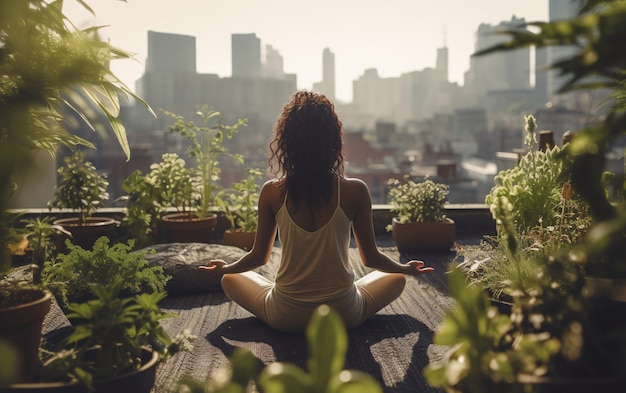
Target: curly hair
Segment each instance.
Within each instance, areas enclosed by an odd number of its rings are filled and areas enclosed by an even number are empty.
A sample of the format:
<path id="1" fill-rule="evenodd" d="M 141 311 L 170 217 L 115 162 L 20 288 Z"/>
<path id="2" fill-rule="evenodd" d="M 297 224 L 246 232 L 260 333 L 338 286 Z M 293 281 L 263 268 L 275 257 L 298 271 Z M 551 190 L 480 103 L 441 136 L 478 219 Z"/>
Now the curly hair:
<path id="1" fill-rule="evenodd" d="M 275 175 L 281 175 L 283 190 L 288 192 L 297 210 L 303 202 L 309 210 L 313 211 L 327 203 L 332 195 L 332 181 L 335 176 L 343 176 L 344 167 L 343 146 L 343 127 L 330 100 L 321 94 L 307 91 L 297 91 L 285 106 L 275 126 L 273 139 L 270 144 L 270 167 Z"/>

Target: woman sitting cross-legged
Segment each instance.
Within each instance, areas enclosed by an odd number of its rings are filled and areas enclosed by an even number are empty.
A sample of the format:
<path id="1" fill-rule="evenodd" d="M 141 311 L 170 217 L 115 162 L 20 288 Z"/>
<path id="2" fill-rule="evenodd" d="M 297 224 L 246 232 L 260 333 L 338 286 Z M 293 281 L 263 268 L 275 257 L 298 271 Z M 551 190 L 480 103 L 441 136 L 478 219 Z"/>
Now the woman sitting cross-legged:
<path id="1" fill-rule="evenodd" d="M 259 219 L 255 242 L 252 250 L 230 265 L 221 260 L 214 260 L 199 268 L 209 274 L 223 274 L 221 281 L 223 290 L 227 296 L 273 328 L 287 332 L 304 332 L 313 312 L 321 304 L 328 304 L 341 316 L 347 328 L 355 327 L 397 298 L 403 291 L 406 280 L 404 274 L 417 276 L 434 270 L 415 260 L 402 264 L 393 260 L 378 250 L 374 235 L 370 193 L 365 183 L 359 179 L 343 177 L 343 128 L 332 103 L 323 95 L 299 90 L 284 108 L 276 124 L 273 139 L 270 144 L 270 165 L 278 177 L 266 182 L 261 189 L 258 207 Z M 280 264 L 274 282 L 250 270 L 268 262 L 277 232 L 281 248 Z M 364 266 L 376 269 L 356 281 L 348 256 L 351 234 L 351 228 Z"/>

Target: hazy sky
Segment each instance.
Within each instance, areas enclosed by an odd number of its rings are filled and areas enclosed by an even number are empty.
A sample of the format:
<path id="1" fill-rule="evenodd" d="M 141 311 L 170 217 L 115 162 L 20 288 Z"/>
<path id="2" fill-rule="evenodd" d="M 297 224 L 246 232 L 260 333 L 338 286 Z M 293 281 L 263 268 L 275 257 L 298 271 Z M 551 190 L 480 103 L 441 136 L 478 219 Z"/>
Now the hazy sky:
<path id="1" fill-rule="evenodd" d="M 231 33 L 256 33 L 263 46 L 270 44 L 284 57 L 284 72 L 298 74 L 298 88 L 309 88 L 322 78 L 322 50 L 327 47 L 335 54 L 337 98 L 346 101 L 352 101 L 352 82 L 364 73 L 364 69 L 377 68 L 381 77 L 395 77 L 408 72 L 435 66 L 436 50 L 446 44 L 449 50 L 449 68 L 451 81 L 463 84 L 463 73 L 469 69 L 469 57 L 474 49 L 474 36 L 480 23 L 498 24 L 502 21 L 509 21 L 513 15 L 531 21 L 548 20 L 548 0 L 393 0 L 379 1 L 357 0 L 322 0 L 308 1 L 286 0 L 130 0 L 86 0 L 96 13 L 95 21 L 86 13 L 81 11 L 74 0 L 65 0 L 64 10 L 73 22 L 81 27 L 95 24 L 108 26 L 101 32 L 113 45 L 134 53 L 137 61 L 116 61 L 111 68 L 132 90 L 143 73 L 147 49 L 147 30 L 196 36 L 197 60 L 197 72 L 231 76 Z"/>

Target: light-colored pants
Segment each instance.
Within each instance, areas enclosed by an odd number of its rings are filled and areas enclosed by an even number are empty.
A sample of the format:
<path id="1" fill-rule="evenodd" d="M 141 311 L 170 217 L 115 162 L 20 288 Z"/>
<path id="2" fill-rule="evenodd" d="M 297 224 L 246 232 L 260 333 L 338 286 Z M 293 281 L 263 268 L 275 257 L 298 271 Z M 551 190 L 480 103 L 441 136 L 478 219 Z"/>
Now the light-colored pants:
<path id="1" fill-rule="evenodd" d="M 255 272 L 248 272 L 224 275 L 221 282 L 225 294 L 232 300 L 275 329 L 286 332 L 304 332 L 314 311 L 321 304 L 292 301 L 278 295 L 274 290 L 274 282 Z M 345 325 L 348 329 L 358 326 L 375 313 L 399 297 L 403 290 L 406 282 L 406 277 L 402 274 L 373 271 L 356 281 L 354 291 L 349 291 L 347 295 L 328 303 L 342 318 Z"/>

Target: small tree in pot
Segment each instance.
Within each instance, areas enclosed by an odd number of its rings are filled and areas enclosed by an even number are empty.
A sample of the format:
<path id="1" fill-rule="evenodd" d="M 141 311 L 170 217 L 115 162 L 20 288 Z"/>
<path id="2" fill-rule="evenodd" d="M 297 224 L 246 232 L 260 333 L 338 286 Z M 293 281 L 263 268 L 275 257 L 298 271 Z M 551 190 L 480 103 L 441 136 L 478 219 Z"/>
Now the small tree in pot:
<path id="1" fill-rule="evenodd" d="M 392 179 L 388 181 L 391 210 L 396 215 L 386 229 L 392 231 L 392 236 L 399 250 L 404 251 L 447 251 L 452 247 L 455 237 L 455 229 L 454 222 L 445 216 L 445 206 L 449 189 L 448 185 L 437 183 L 426 177 L 423 182 L 418 183 L 406 176 L 402 183 L 397 179 Z"/>
<path id="2" fill-rule="evenodd" d="M 94 165 L 87 160 L 84 152 L 77 150 L 71 155 L 64 158 L 64 165 L 58 169 L 59 181 L 54 193 L 53 198 L 48 204 L 50 208 L 71 209 L 78 212 L 78 217 L 55 220 L 53 224 L 62 226 L 68 231 L 72 233 L 72 242 L 83 247 L 90 247 L 99 236 L 111 234 L 117 224 L 115 219 L 107 217 L 101 218 L 91 216 L 97 209 L 104 207 L 109 197 L 107 190 L 109 184 L 104 175 L 98 173 Z M 63 240 L 59 248 L 64 251 Z"/>

